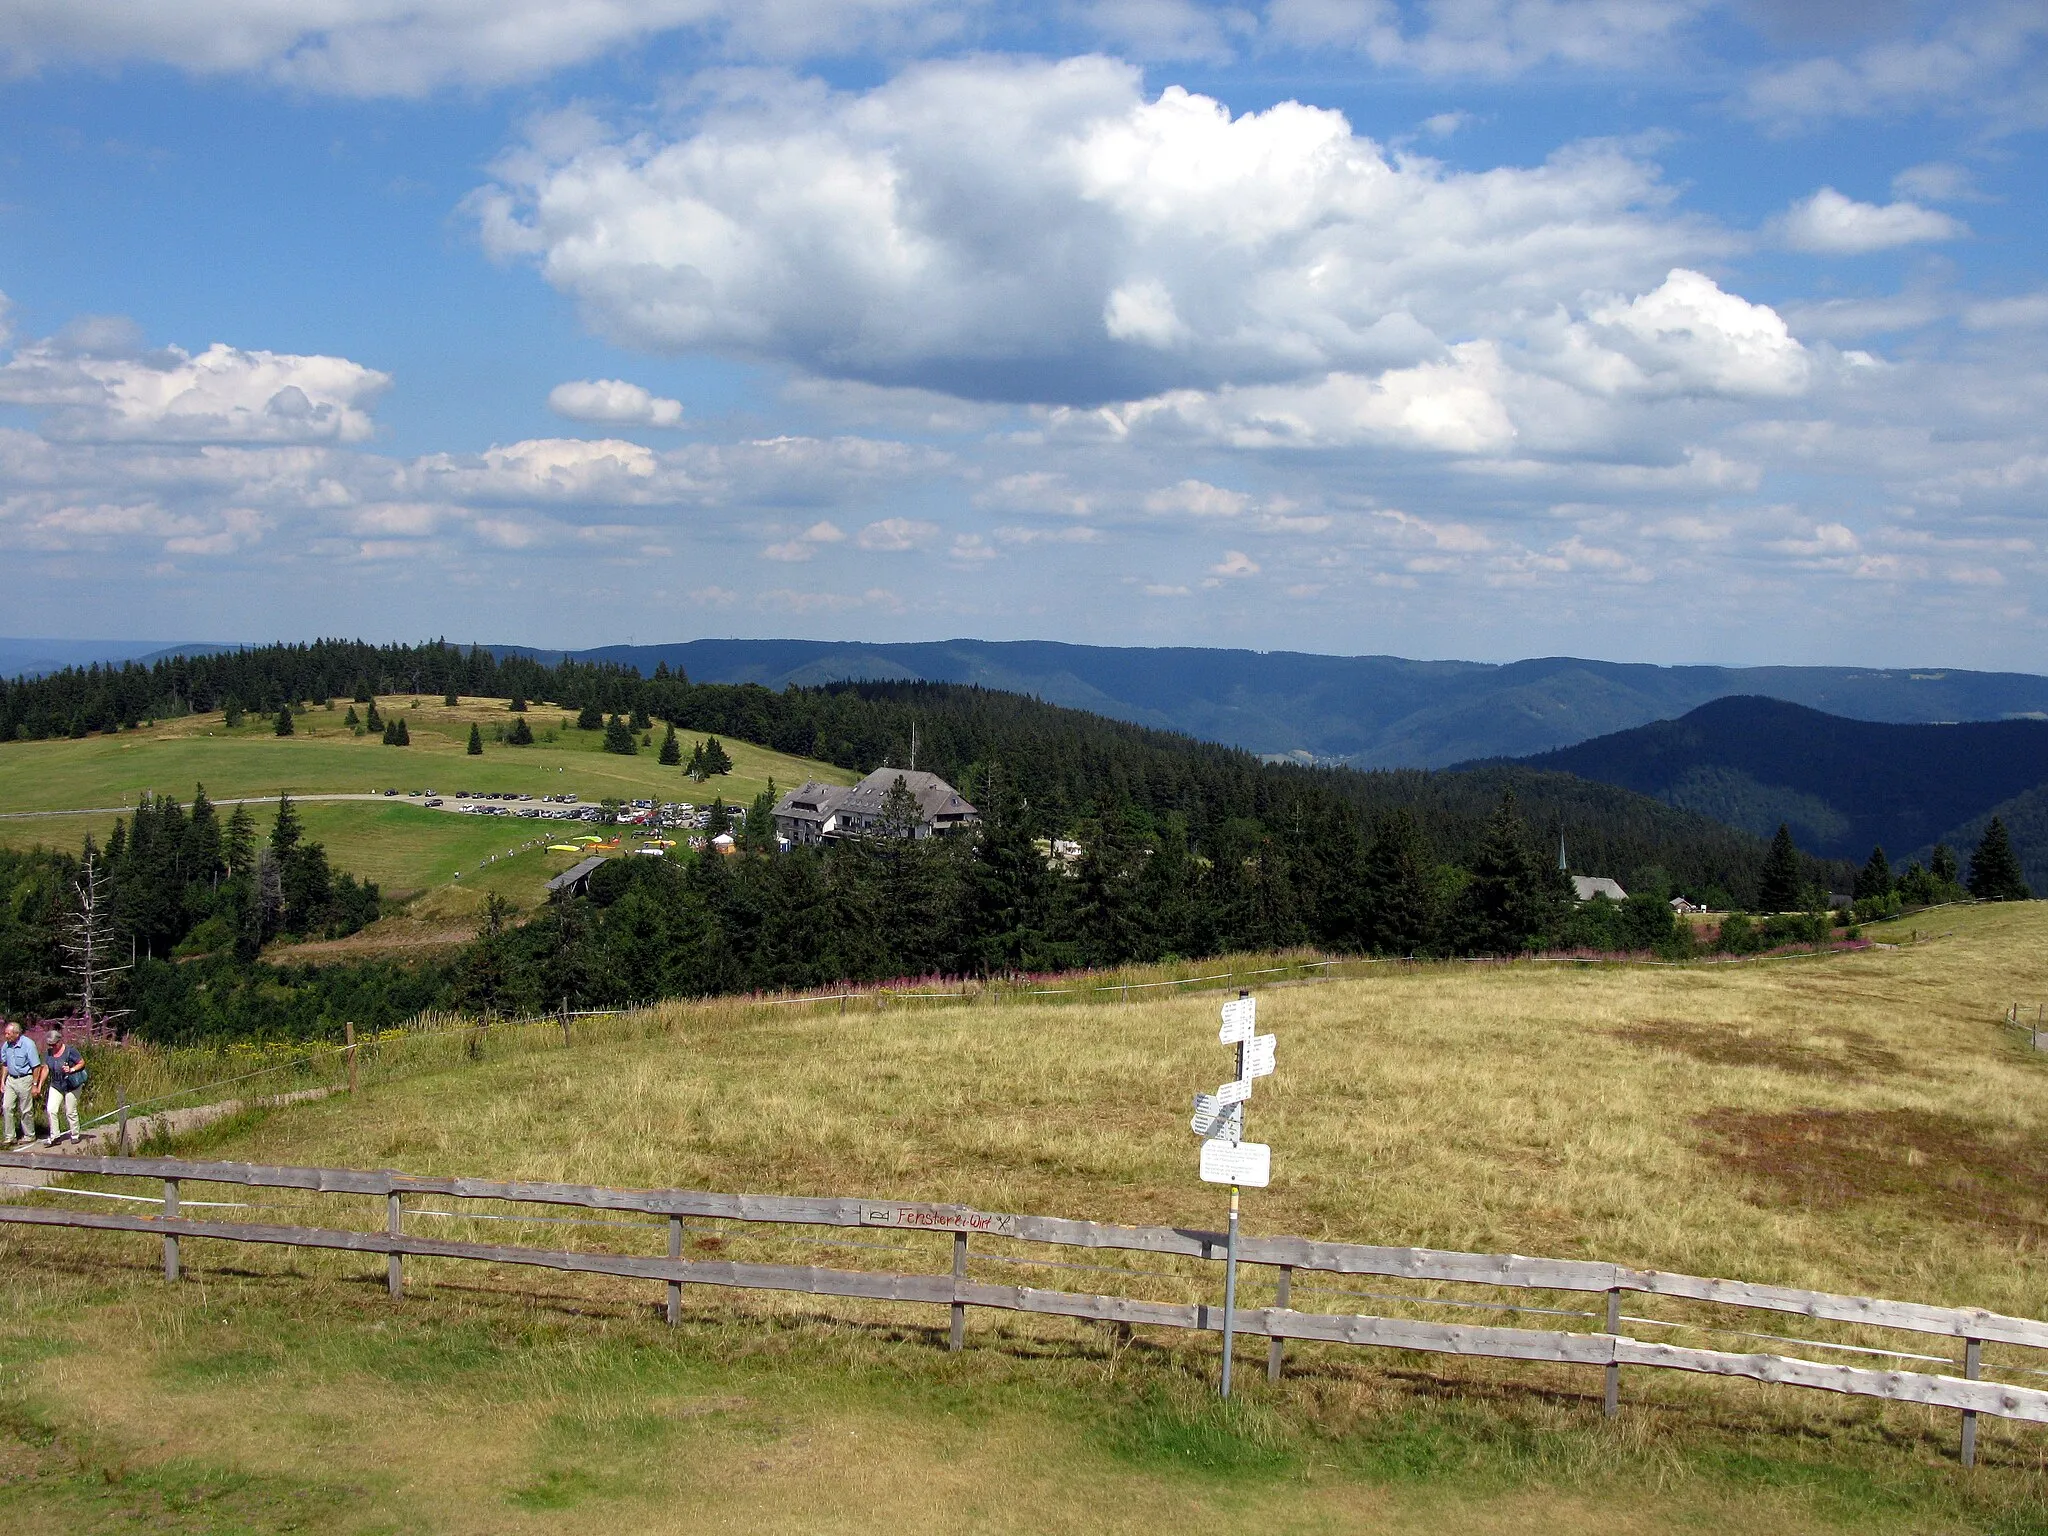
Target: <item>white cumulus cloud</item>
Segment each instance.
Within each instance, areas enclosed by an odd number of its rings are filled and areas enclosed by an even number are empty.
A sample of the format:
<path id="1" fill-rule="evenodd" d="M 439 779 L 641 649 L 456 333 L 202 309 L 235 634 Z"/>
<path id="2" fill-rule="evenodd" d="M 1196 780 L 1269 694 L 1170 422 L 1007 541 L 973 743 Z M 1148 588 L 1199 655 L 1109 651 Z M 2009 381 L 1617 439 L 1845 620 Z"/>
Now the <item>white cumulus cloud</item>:
<path id="1" fill-rule="evenodd" d="M 547 399 L 550 410 L 567 419 L 591 424 L 630 425 L 665 428 L 679 425 L 684 414 L 681 401 L 657 396 L 640 386 L 621 380 L 607 379 L 565 382 L 552 388 Z"/>
<path id="2" fill-rule="evenodd" d="M 1817 254 L 1860 255 L 1910 244 L 1957 239 L 1969 233 L 1966 225 L 1946 214 L 1906 200 L 1883 205 L 1859 202 L 1830 187 L 1823 187 L 1811 196 L 1793 204 L 1777 224 L 1785 243 L 1795 250 Z"/>
<path id="3" fill-rule="evenodd" d="M 102 321 L 71 329 L 65 336 L 23 344 L 0 369 L 0 402 L 46 412 L 45 428 L 51 435 L 92 440 L 195 441 L 258 443 L 363 442 L 374 434 L 369 408 L 390 383 L 388 375 L 340 357 L 245 350 L 217 342 L 196 356 L 176 347 L 145 351 L 125 322 Z"/>

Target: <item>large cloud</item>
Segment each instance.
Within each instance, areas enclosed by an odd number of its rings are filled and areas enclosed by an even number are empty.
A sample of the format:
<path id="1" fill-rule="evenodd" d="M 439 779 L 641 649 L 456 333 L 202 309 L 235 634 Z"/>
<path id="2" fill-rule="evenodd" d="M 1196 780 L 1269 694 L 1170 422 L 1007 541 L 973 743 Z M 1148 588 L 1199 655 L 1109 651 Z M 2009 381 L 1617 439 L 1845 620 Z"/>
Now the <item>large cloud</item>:
<path id="1" fill-rule="evenodd" d="M 913 48 L 953 38 L 975 0 L 599 0 L 14 0 L 0 10 L 0 70 L 18 75 L 50 63 L 155 61 L 198 73 L 258 73 L 294 86 L 354 95 L 416 95 L 447 84 L 494 85 L 549 74 L 661 33 L 687 28 L 738 54 L 777 58 L 808 57 L 866 47 Z"/>
<path id="2" fill-rule="evenodd" d="M 613 137 L 589 122 L 553 121 L 474 200 L 488 246 L 502 257 L 528 257 L 610 337 L 653 351 L 718 350 L 784 360 L 817 374 L 994 399 L 1077 403 L 1449 363 L 1455 346 L 1501 336 L 1599 293 L 1643 293 L 1673 265 L 1731 248 L 1730 237 L 1670 213 L 1654 167 L 1612 145 L 1577 146 L 1538 166 L 1469 173 L 1390 153 L 1333 112 L 1291 103 L 1234 117 L 1219 102 L 1172 87 L 1148 98 L 1134 67 L 1087 56 L 1058 63 L 975 60 L 918 67 L 871 91 L 848 95 L 781 80 L 716 99 L 682 136 Z"/>
<path id="3" fill-rule="evenodd" d="M 285 443 L 365 441 L 374 430 L 368 408 L 390 383 L 389 376 L 344 358 L 238 349 L 218 342 L 196 356 L 175 347 L 152 351 L 141 349 L 126 322 L 98 322 L 75 328 L 64 337 L 24 344 L 0 369 L 0 403 L 46 412 L 46 428 L 54 435 L 89 439 Z"/>

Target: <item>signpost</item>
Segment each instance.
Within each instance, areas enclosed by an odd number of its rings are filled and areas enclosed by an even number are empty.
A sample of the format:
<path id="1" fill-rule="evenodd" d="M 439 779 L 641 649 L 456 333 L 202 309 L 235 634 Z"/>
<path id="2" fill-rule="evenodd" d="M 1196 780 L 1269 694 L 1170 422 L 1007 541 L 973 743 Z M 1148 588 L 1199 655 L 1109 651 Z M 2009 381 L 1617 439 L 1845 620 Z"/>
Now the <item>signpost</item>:
<path id="1" fill-rule="evenodd" d="M 1265 1188 L 1270 1180 L 1270 1147 L 1243 1141 L 1245 1112 L 1255 1079 L 1274 1073 L 1276 1037 L 1256 1034 L 1256 1000 L 1246 991 L 1222 1007 L 1218 1042 L 1237 1047 L 1237 1071 L 1234 1079 L 1219 1086 L 1214 1094 L 1196 1094 L 1191 1129 L 1201 1139 L 1200 1176 L 1203 1181 L 1230 1185 L 1220 1396 L 1227 1399 L 1231 1394 L 1236 1280 L 1241 1186 Z"/>

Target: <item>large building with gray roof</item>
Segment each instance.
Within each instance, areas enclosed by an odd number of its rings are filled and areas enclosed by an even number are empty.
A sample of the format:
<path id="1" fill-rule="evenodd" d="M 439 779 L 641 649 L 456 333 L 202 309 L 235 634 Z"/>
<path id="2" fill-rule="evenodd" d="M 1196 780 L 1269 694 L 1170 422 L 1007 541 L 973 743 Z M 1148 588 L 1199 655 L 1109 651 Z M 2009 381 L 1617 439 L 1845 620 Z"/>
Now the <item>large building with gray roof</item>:
<path id="1" fill-rule="evenodd" d="M 784 795 L 773 811 L 778 835 L 793 845 L 803 846 L 870 834 L 883 828 L 885 802 L 900 779 L 916 807 L 909 831 L 915 839 L 945 834 L 978 824 L 978 811 L 937 774 L 882 767 L 851 788 L 809 781 Z"/>

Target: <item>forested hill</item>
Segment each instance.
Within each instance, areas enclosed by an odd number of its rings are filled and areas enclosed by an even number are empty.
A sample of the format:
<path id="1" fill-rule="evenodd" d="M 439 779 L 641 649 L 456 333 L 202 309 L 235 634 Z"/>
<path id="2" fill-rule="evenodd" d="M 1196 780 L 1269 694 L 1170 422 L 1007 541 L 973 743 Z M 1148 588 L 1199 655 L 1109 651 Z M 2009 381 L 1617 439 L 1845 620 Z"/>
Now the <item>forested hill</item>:
<path id="1" fill-rule="evenodd" d="M 2048 676 L 1930 668 L 1660 666 L 1569 657 L 1532 658 L 1503 664 L 1190 647 L 1101 647 L 1049 641 L 957 640 L 885 644 L 775 639 L 708 639 L 661 645 L 613 646 L 572 653 L 493 647 L 501 654 L 631 665 L 649 673 L 660 662 L 704 681 L 812 686 L 842 679 L 974 683 L 1270 754 L 1293 754 L 1360 767 L 1439 767 L 1479 758 L 1522 756 L 1677 715 L 1724 695 L 1764 695 L 1859 719 L 1895 722 L 1998 719 L 2048 711 Z"/>
<path id="2" fill-rule="evenodd" d="M 737 737 L 861 772 L 910 761 L 914 725 L 919 767 L 942 773 L 973 796 L 989 763 L 1001 762 L 1015 777 L 1040 835 L 1065 835 L 1076 821 L 1127 805 L 1147 820 L 1176 816 L 1202 856 L 1236 822 L 1291 841 L 1309 861 L 1369 828 L 1374 816 L 1396 808 L 1412 810 L 1438 859 L 1457 865 L 1468 861 L 1503 790 L 1516 789 L 1524 818 L 1552 851 L 1563 838 L 1575 869 L 1631 881 L 1645 876 L 1749 901 L 1762 853 L 1756 840 L 1653 798 L 1514 765 L 1448 774 L 1270 765 L 1243 751 L 979 686 L 870 681 L 776 691 L 757 685 L 696 684 L 659 662 L 649 678 L 616 661 L 541 661 L 436 643 L 386 647 L 333 641 L 159 660 L 147 667 L 68 669 L 45 678 L 0 685 L 0 740 L 84 734 L 236 702 L 264 714 L 287 702 L 407 691 L 509 697 L 672 721 L 679 729 Z"/>
<path id="3" fill-rule="evenodd" d="M 1826 856 L 1859 860 L 1880 844 L 1895 858 L 1923 854 L 1938 840 L 1967 851 L 1995 810 L 2004 814 L 2022 865 L 2035 880 L 2048 871 L 2037 806 L 2048 786 L 2048 721 L 2024 720 L 1907 725 L 1845 719 L 1769 698 L 1720 699 L 1686 715 L 1522 760 L 1521 767 L 1568 772 L 1656 797 L 1762 835 L 1786 822 L 1802 846 Z"/>

